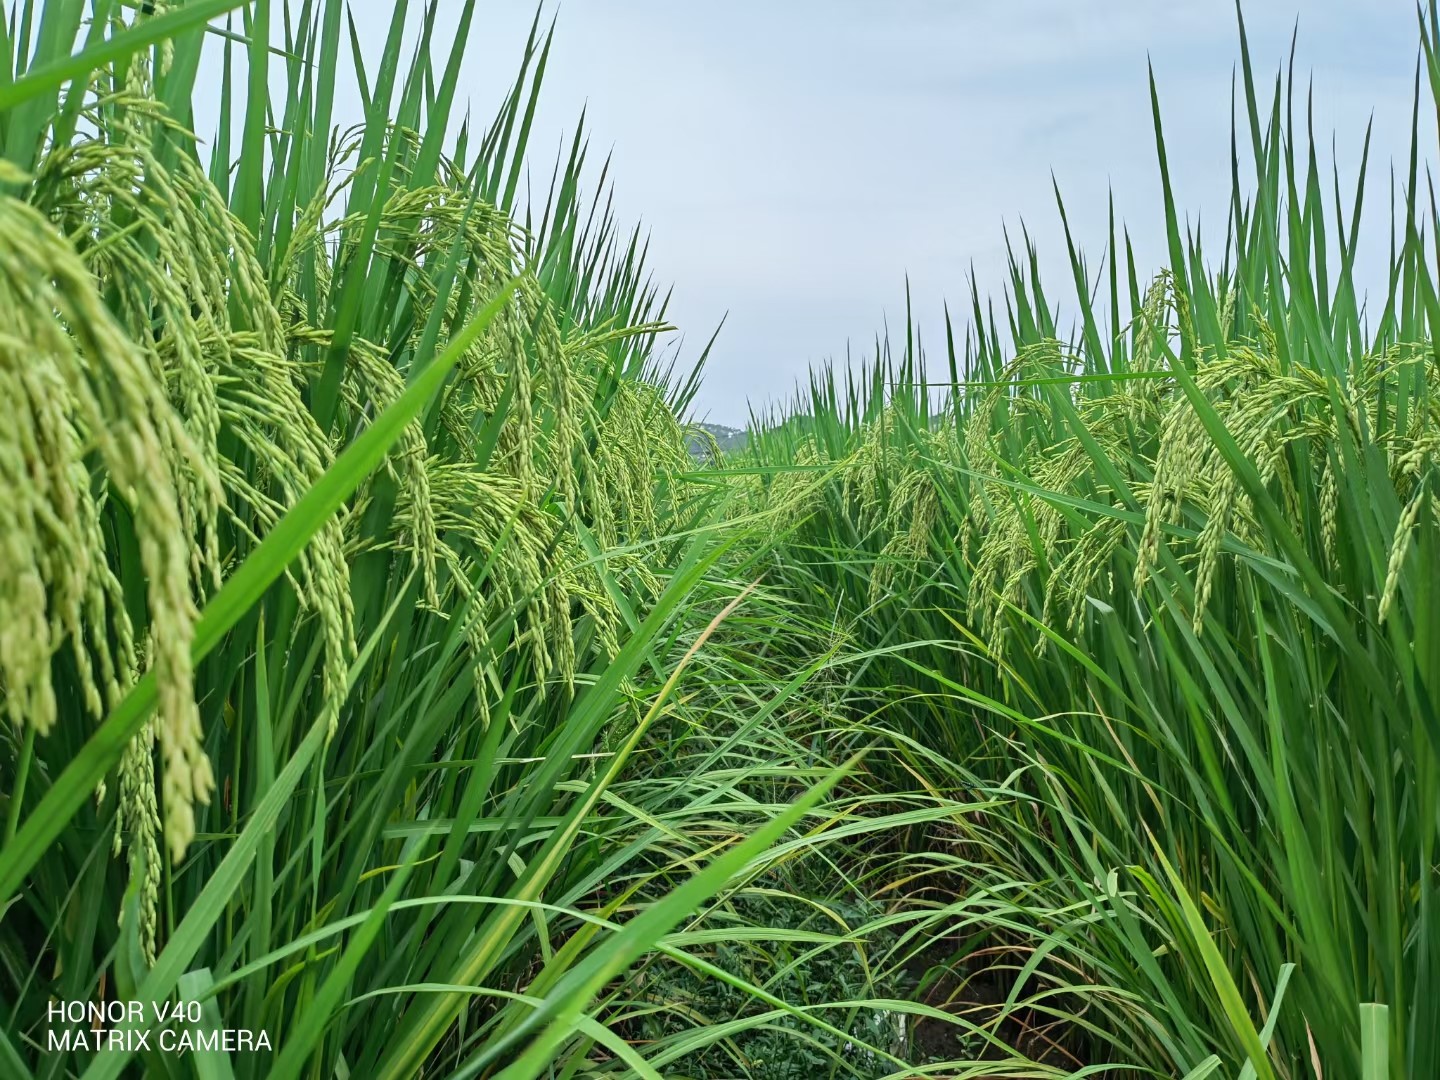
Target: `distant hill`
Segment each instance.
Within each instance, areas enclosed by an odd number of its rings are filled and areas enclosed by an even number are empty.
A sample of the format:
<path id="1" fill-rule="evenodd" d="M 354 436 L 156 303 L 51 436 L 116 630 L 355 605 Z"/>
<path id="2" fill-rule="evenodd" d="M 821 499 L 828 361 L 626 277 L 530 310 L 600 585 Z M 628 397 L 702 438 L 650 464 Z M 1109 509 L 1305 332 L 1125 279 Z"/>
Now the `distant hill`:
<path id="1" fill-rule="evenodd" d="M 745 448 L 747 437 L 747 431 L 716 424 L 701 422 L 691 426 L 702 430 L 710 435 L 723 453 L 739 452 Z M 709 442 L 697 433 L 691 435 L 689 443 L 690 454 L 698 458 L 703 458 L 709 451 Z"/>

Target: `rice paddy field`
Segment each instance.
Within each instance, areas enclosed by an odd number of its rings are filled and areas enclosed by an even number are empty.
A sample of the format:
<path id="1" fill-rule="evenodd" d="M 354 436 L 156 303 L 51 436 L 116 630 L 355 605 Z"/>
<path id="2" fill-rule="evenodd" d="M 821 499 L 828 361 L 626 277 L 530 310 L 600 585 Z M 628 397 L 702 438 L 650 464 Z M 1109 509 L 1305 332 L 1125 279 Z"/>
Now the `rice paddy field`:
<path id="1" fill-rule="evenodd" d="M 705 358 L 661 360 L 666 311 L 639 233 L 614 217 L 582 129 L 539 191 L 521 183 L 551 39 L 538 23 L 492 124 L 468 114 L 458 60 L 483 37 L 484 9 L 460 0 L 461 34 L 402 49 L 403 1 L 390 27 L 357 27 L 340 1 L 3 0 L 0 41 L 0 1073 L 4 1078 L 635 1078 L 1126 1077 L 1375 1080 L 1440 1077 L 1440 352 L 1440 219 L 1425 162 L 1436 139 L 1440 17 L 1421 9 L 1412 144 L 1387 207 L 1320 170 L 1301 86 L 1240 43 L 1229 213 L 1203 246 L 1171 194 L 1162 111 L 1151 84 L 1165 220 L 1127 223 L 1168 237 L 1165 267 L 1137 266 L 1116 211 L 1106 251 L 1070 250 L 1073 280 L 1041 283 L 1029 240 L 1012 249 L 1010 278 L 956 306 L 938 348 L 905 325 L 861 369 L 817 371 L 797 400 L 754 417 L 741 447 L 723 450 L 690 417 Z M 1360 237 L 1390 250 L 1387 281 L 1355 280 Z M 381 62 L 343 79 L 358 34 L 386 36 Z M 221 82 L 219 119 L 196 114 L 200 79 Z M 339 130 L 336 102 L 360 103 L 364 124 Z"/>

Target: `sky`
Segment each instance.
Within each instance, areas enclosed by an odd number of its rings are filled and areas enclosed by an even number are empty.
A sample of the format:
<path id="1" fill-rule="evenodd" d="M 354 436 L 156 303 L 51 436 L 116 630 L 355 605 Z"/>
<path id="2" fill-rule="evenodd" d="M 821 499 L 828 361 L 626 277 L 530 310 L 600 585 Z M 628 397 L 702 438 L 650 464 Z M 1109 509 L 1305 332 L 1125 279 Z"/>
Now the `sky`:
<path id="1" fill-rule="evenodd" d="M 789 400 L 811 365 L 867 354 L 885 325 L 903 328 L 907 276 L 921 332 L 938 347 L 948 298 L 962 328 L 972 267 L 982 294 L 998 295 L 1005 281 L 1005 230 L 1025 226 L 1039 248 L 1048 294 L 1057 298 L 1072 279 L 1051 179 L 1060 187 L 1077 241 L 1096 266 L 1106 237 L 1107 191 L 1130 231 L 1142 273 L 1163 263 L 1164 223 L 1146 72 L 1154 64 L 1178 209 L 1203 223 L 1212 249 L 1222 242 L 1229 189 L 1230 93 L 1239 52 L 1234 6 L 1226 0 L 741 0 L 707 4 L 661 0 L 570 0 L 543 6 L 557 31 L 531 145 L 536 183 L 548 180 L 553 154 L 585 108 L 593 162 L 611 151 L 617 217 L 649 231 L 651 271 L 662 286 L 675 286 L 669 314 L 682 360 L 693 359 L 724 317 L 696 405 L 697 418 L 743 427 L 751 409 Z M 1258 80 L 1271 84 L 1298 24 L 1297 79 L 1314 84 L 1314 123 L 1325 176 L 1333 133 L 1342 185 L 1353 186 L 1367 121 L 1374 118 L 1368 224 L 1358 260 L 1362 277 L 1380 283 L 1388 241 L 1388 165 L 1406 163 L 1418 33 L 1413 0 L 1251 0 L 1245 13 Z M 530 2 L 482 1 L 474 47 L 466 56 L 460 85 L 479 119 L 492 117 L 511 81 L 535 7 Z M 379 53 L 393 0 L 351 0 L 364 49 Z M 458 17 L 458 0 L 439 0 L 442 25 Z M 1433 120 L 1421 134 L 1434 146 Z"/>

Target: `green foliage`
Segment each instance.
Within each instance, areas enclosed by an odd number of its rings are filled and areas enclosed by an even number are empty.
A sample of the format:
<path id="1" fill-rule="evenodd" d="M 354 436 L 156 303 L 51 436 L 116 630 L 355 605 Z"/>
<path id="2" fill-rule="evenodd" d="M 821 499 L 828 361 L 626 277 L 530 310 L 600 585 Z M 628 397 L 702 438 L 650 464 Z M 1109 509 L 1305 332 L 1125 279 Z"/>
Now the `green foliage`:
<path id="1" fill-rule="evenodd" d="M 748 984 L 756 984 L 792 1005 L 809 1008 L 839 1002 L 901 997 L 898 986 L 876 978 L 866 961 L 867 952 L 881 953 L 893 944 L 894 934 L 876 930 L 874 938 L 817 948 L 813 938 L 864 927 L 882 912 L 874 903 L 807 899 L 770 889 L 760 880 L 751 890 L 732 896 L 724 906 L 711 911 L 703 924 L 720 935 L 709 958 L 716 967 Z M 800 1077 L 843 1075 L 875 1078 L 891 1074 L 892 1066 L 838 1034 L 815 1033 L 810 1025 L 792 1016 L 779 1016 L 673 1063 L 674 1073 L 703 1080 L 742 1075 L 758 1080 L 793 1080 Z M 631 1007 L 656 1009 L 625 1025 L 632 1037 L 651 1043 L 694 1027 L 754 1017 L 768 1010 L 742 987 L 657 960 L 635 979 L 640 1000 Z M 900 1015 L 883 1009 L 815 1010 L 857 1041 L 895 1051 L 902 1050 L 903 1029 Z M 755 940 L 744 931 L 762 927 L 767 936 Z M 837 1073 L 837 1062 L 850 1062 L 850 1070 Z"/>
<path id="2" fill-rule="evenodd" d="M 5 844 L 0 860 L 0 1068 L 9 1075 L 664 1076 L 1092 1075 L 1101 1070 L 1246 1078 L 1440 1076 L 1432 1000 L 1440 959 L 1440 798 L 1440 574 L 1437 211 L 1421 190 L 1419 118 L 1393 221 L 1388 289 L 1368 301 L 1353 273 L 1364 199 L 1322 179 L 1286 76 L 1263 98 L 1245 44 L 1231 206 L 1218 266 L 1176 214 L 1153 83 L 1169 264 L 1146 286 L 1114 224 L 1097 274 L 1071 238 L 1076 327 L 1066 340 L 1028 244 L 1013 253 L 1001 319 L 975 288 L 964 333 L 946 323 L 947 382 L 931 384 L 915 326 L 863 371 L 819 372 L 794 407 L 751 419 L 744 447 L 697 463 L 683 416 L 695 386 L 654 359 L 665 306 L 644 272 L 643 242 L 582 196 L 586 144 L 579 133 L 542 207 L 516 202 L 550 39 L 533 28 L 513 91 L 487 130 L 452 129 L 460 57 L 481 29 L 467 0 L 454 42 L 433 40 L 433 5 L 417 14 L 422 46 L 404 62 L 408 5 L 397 4 L 378 66 L 358 74 L 365 124 L 332 131 L 345 6 L 338 0 L 154 5 L 13 0 L 0 18 L 0 399 L 0 696 Z M 158 1055 L 48 1050 L 45 1002 L 194 997 L 218 1023 L 274 1033 L 272 1052 L 167 1062 Z M 207 38 L 221 52 L 220 130 L 202 155 L 191 104 Z M 1421 72 L 1440 90 L 1440 15 L 1423 10 Z"/>
<path id="3" fill-rule="evenodd" d="M 1031 806 L 1006 817 L 995 853 L 1028 895 L 1008 910 L 1009 944 L 1058 961 L 1072 986 L 1109 988 L 1117 1012 L 1089 1030 L 1100 1054 L 1171 1075 L 1215 1065 L 1250 1076 L 1359 1075 L 1375 1039 L 1373 1002 L 1384 1006 L 1390 1075 L 1426 1075 L 1440 1068 L 1440 1047 L 1423 1004 L 1438 964 L 1435 789 L 1440 743 L 1434 704 L 1440 628 L 1431 600 L 1440 541 L 1434 500 L 1440 382 L 1432 253 L 1424 240 L 1440 223 L 1419 192 L 1419 131 L 1397 214 L 1388 292 L 1363 307 L 1353 269 L 1364 183 L 1348 201 L 1319 176 L 1313 141 L 1288 118 L 1292 88 L 1282 75 L 1270 103 L 1258 96 L 1246 53 L 1239 146 L 1252 148 L 1254 187 L 1243 186 L 1238 153 L 1228 235 L 1216 270 L 1195 234 L 1182 231 L 1170 196 L 1157 94 L 1156 125 L 1172 264 L 1142 291 L 1125 243 L 1112 234 L 1097 276 L 1072 243 L 1077 331 L 1063 340 L 1029 248 L 1015 252 L 1001 320 L 976 292 L 965 336 L 947 330 L 950 391 L 938 408 L 912 328 L 896 356 L 884 344 L 868 374 L 818 375 L 796 410 L 808 424 L 763 427 L 734 471 L 756 502 L 789 523 L 770 556 L 771 579 L 871 659 L 855 697 L 931 753 L 895 762 L 876 784 L 906 790 L 920 771 L 934 789 L 1020 777 Z M 1437 20 L 1425 16 L 1423 66 L 1434 75 Z M 1060 1008 L 1078 1030 L 1089 1018 Z"/>
<path id="4" fill-rule="evenodd" d="M 744 449 L 746 438 L 746 431 L 721 425 L 701 422 L 692 425 L 689 446 L 691 454 L 699 460 L 718 459 L 720 455 L 737 452 Z"/>
<path id="5" fill-rule="evenodd" d="M 283 52 L 269 49 L 282 13 L 264 0 L 246 5 L 241 34 L 203 25 L 231 5 L 192 3 L 153 13 L 99 4 L 24 1 L 5 6 L 0 233 L 0 374 L 11 413 L 1 431 L 0 708 L 7 712 L 2 922 L 4 1073 L 102 1077 L 172 1068 L 155 1051 L 100 1054 L 49 1047 L 45 1003 L 123 997 L 153 1004 L 194 992 L 226 1027 L 269 1031 L 273 1050 L 224 1060 L 235 1076 L 292 1076 L 317 1071 L 395 1077 L 438 1068 L 533 1076 L 609 1037 L 562 1022 L 808 807 L 805 798 L 768 816 L 703 872 L 656 894 L 645 916 L 596 936 L 609 911 L 576 911 L 648 814 L 603 820 L 598 810 L 685 666 L 686 600 L 722 550 L 707 532 L 708 499 L 683 478 L 691 465 L 676 412 L 687 391 L 650 363 L 662 313 L 637 252 L 580 202 L 580 138 L 538 228 L 520 229 L 510 213 L 549 43 L 533 32 L 513 95 L 478 145 L 446 142 L 466 28 L 437 64 L 424 12 L 424 49 L 402 64 L 403 3 L 377 70 L 360 76 L 368 120 L 356 132 L 330 132 L 344 6 L 334 0 L 285 10 Z M 221 130 L 206 161 L 186 123 L 207 36 L 222 50 Z M 237 50 L 250 62 L 246 86 L 230 78 Z"/>

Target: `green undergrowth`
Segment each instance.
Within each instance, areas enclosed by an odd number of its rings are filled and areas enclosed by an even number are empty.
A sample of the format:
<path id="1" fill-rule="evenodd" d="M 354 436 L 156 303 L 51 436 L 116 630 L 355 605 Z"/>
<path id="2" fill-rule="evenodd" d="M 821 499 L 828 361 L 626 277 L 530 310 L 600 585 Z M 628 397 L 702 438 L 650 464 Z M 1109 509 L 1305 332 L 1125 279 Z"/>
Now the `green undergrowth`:
<path id="1" fill-rule="evenodd" d="M 864 1006 L 848 1009 L 829 1007 L 831 1003 L 901 998 L 901 988 L 869 973 L 864 950 L 885 948 L 887 936 L 876 931 L 851 944 L 832 944 L 833 937 L 862 929 L 881 912 L 872 903 L 813 900 L 759 878 L 752 887 L 709 912 L 703 922 L 715 941 L 705 952 L 707 959 L 725 974 L 758 986 L 788 1003 L 829 1021 L 840 1033 L 816 1033 L 806 1021 L 782 1014 L 677 1059 L 671 1068 L 684 1075 L 719 1076 L 746 1070 L 753 1077 L 780 1080 L 810 1075 L 839 1075 L 837 1061 L 852 1058 L 856 1077 L 889 1076 L 894 1067 L 869 1050 L 857 1049 L 851 1037 L 893 1052 L 903 1049 L 901 1014 Z M 654 1045 L 688 1035 L 697 1027 L 712 1029 L 770 1012 L 743 987 L 658 960 L 638 970 L 633 981 L 634 1000 L 617 1021 L 617 1028 L 641 1044 Z"/>

